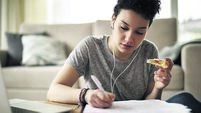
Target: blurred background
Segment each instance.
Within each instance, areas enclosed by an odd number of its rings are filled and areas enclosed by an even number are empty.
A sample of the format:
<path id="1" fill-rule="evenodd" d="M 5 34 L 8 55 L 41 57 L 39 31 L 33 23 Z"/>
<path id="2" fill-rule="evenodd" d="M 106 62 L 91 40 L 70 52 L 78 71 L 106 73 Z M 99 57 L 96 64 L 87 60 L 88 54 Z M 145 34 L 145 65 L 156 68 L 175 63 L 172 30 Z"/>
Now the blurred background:
<path id="1" fill-rule="evenodd" d="M 0 0 L 0 57 L 3 75 L 4 75 L 9 98 L 18 98 L 40 100 L 45 100 L 47 91 L 52 80 L 73 48 L 85 35 L 103 33 L 111 30 L 110 26 L 110 22 L 113 12 L 113 8 L 117 1 L 118 0 Z M 156 19 L 165 20 L 167 21 L 158 21 L 155 28 L 151 35 L 146 37 L 153 37 L 155 43 L 164 47 L 162 52 L 159 54 L 165 57 L 170 57 L 174 60 L 173 75 L 172 83 L 168 86 L 163 94 L 163 100 L 180 91 L 190 91 L 201 100 L 201 93 L 200 82 L 201 78 L 200 74 L 201 40 L 199 40 L 197 45 L 193 43 L 183 47 L 182 44 L 191 40 L 197 39 L 201 39 L 201 6 L 200 8 L 201 0 L 161 0 L 161 9 L 160 14 L 156 15 Z M 74 86 L 79 87 L 84 86 L 84 82 L 81 78 Z M 23 63 L 24 59 L 28 59 L 27 62 Z M 54 39 L 54 44 L 50 42 Z M 96 21 L 98 20 L 107 20 L 105 21 Z M 86 23 L 82 25 L 79 23 Z M 50 37 L 56 37 L 54 38 L 48 38 Z M 50 36 L 46 35 L 49 33 Z"/>
<path id="2" fill-rule="evenodd" d="M 78 23 L 84 23 L 99 20 L 107 20 L 111 19 L 111 16 L 113 12 L 113 8 L 117 1 L 118 0 L 0 0 L 0 6 L 1 4 L 0 11 L 0 30 L 1 48 L 4 49 L 6 45 L 5 44 L 5 36 L 4 31 L 13 32 L 19 32 L 19 27 L 22 23 L 41 24 L 55 24 Z M 189 40 L 201 37 L 201 14 L 199 11 L 201 10 L 200 3 L 201 5 L 201 0 L 161 0 L 162 5 L 161 6 L 161 10 L 160 14 L 155 17 L 158 18 L 166 18 L 173 17 L 177 18 L 178 22 L 178 41 L 184 41 Z"/>

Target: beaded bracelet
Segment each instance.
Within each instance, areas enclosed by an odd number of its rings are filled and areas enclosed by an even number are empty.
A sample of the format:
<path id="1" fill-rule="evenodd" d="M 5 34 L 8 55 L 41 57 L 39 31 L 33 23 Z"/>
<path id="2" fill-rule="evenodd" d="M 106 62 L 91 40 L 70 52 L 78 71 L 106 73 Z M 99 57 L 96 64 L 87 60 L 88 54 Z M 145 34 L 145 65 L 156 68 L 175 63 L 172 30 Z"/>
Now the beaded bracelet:
<path id="1" fill-rule="evenodd" d="M 85 99 L 86 94 L 89 89 L 90 88 L 85 88 L 81 89 L 81 91 L 79 95 L 79 103 L 81 106 L 85 106 L 87 103 Z"/>

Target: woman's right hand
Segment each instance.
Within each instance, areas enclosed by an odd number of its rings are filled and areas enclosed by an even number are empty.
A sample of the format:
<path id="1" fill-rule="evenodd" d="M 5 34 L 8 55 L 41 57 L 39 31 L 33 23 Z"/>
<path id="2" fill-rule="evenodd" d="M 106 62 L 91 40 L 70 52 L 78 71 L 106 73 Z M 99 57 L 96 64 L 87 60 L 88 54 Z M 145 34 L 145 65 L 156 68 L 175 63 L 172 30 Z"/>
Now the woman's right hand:
<path id="1" fill-rule="evenodd" d="M 95 89 L 97 90 L 88 90 L 85 97 L 86 102 L 90 105 L 94 107 L 101 108 L 107 108 L 111 106 L 113 101 L 114 101 L 115 97 L 116 96 L 112 93 L 103 91 L 99 89 Z"/>

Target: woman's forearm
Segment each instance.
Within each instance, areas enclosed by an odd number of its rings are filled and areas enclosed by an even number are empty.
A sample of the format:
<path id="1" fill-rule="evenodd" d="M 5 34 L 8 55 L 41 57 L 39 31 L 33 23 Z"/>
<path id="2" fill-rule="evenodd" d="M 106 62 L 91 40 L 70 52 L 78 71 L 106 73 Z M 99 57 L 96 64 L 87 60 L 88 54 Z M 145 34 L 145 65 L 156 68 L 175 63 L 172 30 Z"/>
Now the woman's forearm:
<path id="1" fill-rule="evenodd" d="M 163 89 L 162 91 L 162 89 L 158 89 L 154 87 L 151 93 L 147 95 L 145 99 L 161 99 Z"/>
<path id="2" fill-rule="evenodd" d="M 54 83 L 56 84 L 52 84 L 49 89 L 47 95 L 47 99 L 50 101 L 52 101 L 64 103 L 72 103 L 77 104 L 79 100 L 78 97 L 79 99 L 79 94 L 81 90 L 82 89 L 78 89 L 67 86 L 66 85 L 58 84 Z"/>

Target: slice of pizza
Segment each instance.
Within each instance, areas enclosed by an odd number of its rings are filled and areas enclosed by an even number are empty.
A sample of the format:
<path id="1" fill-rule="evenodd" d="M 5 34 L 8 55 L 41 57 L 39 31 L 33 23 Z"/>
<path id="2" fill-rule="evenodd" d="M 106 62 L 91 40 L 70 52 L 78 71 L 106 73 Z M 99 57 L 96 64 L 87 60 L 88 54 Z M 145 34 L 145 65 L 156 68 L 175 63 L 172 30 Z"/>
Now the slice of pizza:
<path id="1" fill-rule="evenodd" d="M 167 68 L 168 66 L 166 59 L 147 59 L 147 63 L 153 64 L 154 65 L 159 66 L 163 68 Z"/>

